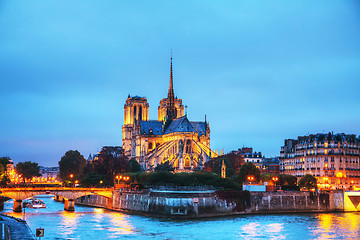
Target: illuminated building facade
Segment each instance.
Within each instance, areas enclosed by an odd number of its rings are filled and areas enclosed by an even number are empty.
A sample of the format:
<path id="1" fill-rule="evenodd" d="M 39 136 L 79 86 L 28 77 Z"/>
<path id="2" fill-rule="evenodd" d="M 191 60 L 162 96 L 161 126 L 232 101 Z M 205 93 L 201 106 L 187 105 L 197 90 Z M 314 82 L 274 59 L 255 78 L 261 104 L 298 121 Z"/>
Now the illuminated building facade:
<path id="1" fill-rule="evenodd" d="M 175 169 L 175 171 L 191 171 L 197 169 L 202 169 L 204 163 L 212 157 L 217 157 L 216 153 L 210 149 L 210 128 L 205 116 L 205 121 L 190 121 L 184 113 L 184 107 L 181 99 L 176 98 L 174 94 L 173 84 L 172 59 L 171 57 L 169 88 L 167 98 L 161 99 L 158 109 L 158 120 L 149 120 L 149 105 L 145 97 L 133 96 L 129 95 L 124 106 L 124 124 L 122 128 L 123 137 L 122 138 L 122 145 L 126 156 L 137 160 L 144 170 L 153 170 L 158 164 L 169 161 Z"/>
<path id="2" fill-rule="evenodd" d="M 359 158 L 360 146 L 360 138 L 355 135 L 337 134 L 327 133 L 329 134 L 318 134 L 298 137 L 297 140 L 291 139 L 286 139 L 281 149 L 280 166 L 280 173 L 293 175 L 300 178 L 307 174 L 310 174 L 316 177 L 318 181 L 318 187 L 322 189 L 351 189 L 360 186 L 360 162 Z"/>

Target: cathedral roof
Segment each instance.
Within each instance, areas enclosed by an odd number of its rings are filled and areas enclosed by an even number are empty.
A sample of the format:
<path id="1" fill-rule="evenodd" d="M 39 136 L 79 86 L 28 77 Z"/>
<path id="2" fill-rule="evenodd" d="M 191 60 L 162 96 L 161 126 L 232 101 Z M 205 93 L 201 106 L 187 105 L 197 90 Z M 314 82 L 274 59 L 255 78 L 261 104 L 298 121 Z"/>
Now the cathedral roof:
<path id="1" fill-rule="evenodd" d="M 160 121 L 152 120 L 148 121 L 140 121 L 141 130 L 141 134 L 143 134 L 150 135 L 148 134 L 161 135 L 162 133 L 162 124 L 164 124 Z M 152 130 L 152 134 L 151 132 Z"/>
<path id="2" fill-rule="evenodd" d="M 190 122 L 187 117 L 186 115 L 175 119 L 174 119 L 166 130 L 164 134 L 179 132 L 196 132 L 200 135 L 205 135 L 206 131 L 205 126 L 205 122 Z"/>
<path id="3" fill-rule="evenodd" d="M 204 122 L 191 122 L 192 125 L 201 137 L 201 135 L 206 135 L 206 123 Z"/>

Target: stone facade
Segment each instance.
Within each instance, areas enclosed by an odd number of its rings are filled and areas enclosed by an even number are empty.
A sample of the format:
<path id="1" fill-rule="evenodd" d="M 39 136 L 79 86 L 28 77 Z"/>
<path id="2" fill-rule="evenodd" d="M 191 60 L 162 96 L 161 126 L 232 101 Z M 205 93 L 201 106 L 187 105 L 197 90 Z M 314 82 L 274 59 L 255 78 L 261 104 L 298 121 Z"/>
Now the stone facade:
<path id="1" fill-rule="evenodd" d="M 318 181 L 318 187 L 321 189 L 352 189 L 360 185 L 360 139 L 354 135 L 328 133 L 328 134 L 313 134 L 306 136 L 302 136 L 297 139 L 286 139 L 284 145 L 281 149 L 280 166 L 280 173 L 288 174 L 296 176 L 300 178 L 306 174 L 310 174 L 316 177 Z"/>
<path id="2" fill-rule="evenodd" d="M 122 193 L 119 191 L 115 191 L 112 200 L 101 196 L 85 196 L 76 200 L 77 204 L 106 208 L 111 210 L 144 215 L 180 218 L 192 218 L 222 216 L 243 214 L 266 213 L 316 212 L 323 212 L 344 211 L 344 192 L 340 190 L 328 193 L 323 193 L 319 194 L 308 192 L 256 192 L 250 193 L 248 200 L 245 192 L 207 191 L 190 192 L 172 191 L 164 191 L 137 192 Z"/>

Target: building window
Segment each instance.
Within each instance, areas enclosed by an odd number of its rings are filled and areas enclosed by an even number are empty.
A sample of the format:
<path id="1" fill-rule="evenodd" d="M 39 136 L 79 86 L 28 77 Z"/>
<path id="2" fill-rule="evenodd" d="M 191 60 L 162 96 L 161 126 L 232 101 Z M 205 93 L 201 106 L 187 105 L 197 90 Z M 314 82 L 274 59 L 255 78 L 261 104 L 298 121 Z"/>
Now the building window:
<path id="1" fill-rule="evenodd" d="M 187 140 L 186 143 L 186 153 L 191 153 L 191 140 Z"/>
<path id="2" fill-rule="evenodd" d="M 139 107 L 138 120 L 141 121 L 142 121 L 142 107 L 141 106 Z"/>

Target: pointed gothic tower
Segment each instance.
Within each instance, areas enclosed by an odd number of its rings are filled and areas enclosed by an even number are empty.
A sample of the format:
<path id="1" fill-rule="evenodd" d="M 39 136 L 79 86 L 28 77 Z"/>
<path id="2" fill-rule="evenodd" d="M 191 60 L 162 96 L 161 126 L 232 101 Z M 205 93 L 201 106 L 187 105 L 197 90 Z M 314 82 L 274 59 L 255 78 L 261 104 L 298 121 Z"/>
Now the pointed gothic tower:
<path id="1" fill-rule="evenodd" d="M 170 62 L 170 73 L 169 86 L 167 98 L 162 99 L 158 108 L 158 121 L 168 121 L 166 120 L 171 119 L 170 121 L 176 118 L 180 117 L 184 115 L 184 107 L 182 104 L 182 100 L 175 97 L 173 86 L 173 76 L 172 61 L 172 57 L 171 55 Z"/>
<path id="2" fill-rule="evenodd" d="M 173 81 L 172 62 L 172 58 L 171 56 L 170 73 L 169 87 L 168 91 L 167 102 L 166 117 L 167 121 L 171 121 L 170 122 L 174 119 L 177 118 L 177 112 L 175 106 L 175 99 L 173 87 Z"/>

